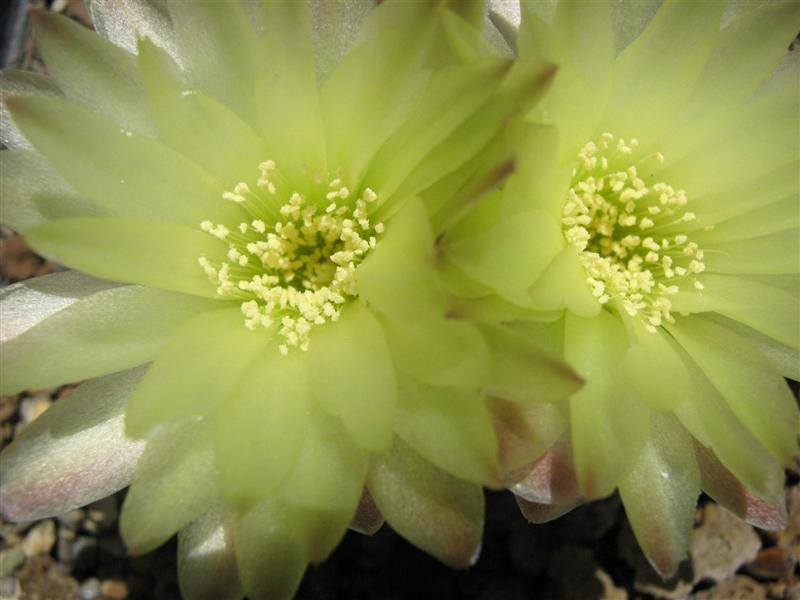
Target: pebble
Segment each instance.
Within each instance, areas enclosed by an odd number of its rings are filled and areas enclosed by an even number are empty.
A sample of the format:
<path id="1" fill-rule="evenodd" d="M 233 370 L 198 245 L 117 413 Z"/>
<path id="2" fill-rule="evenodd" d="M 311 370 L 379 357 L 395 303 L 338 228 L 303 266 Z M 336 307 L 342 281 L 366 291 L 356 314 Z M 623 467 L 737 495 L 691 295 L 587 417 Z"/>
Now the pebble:
<path id="1" fill-rule="evenodd" d="M 13 547 L 0 551 L 0 577 L 7 577 L 13 574 L 16 569 L 25 561 L 25 552 L 19 547 Z"/>
<path id="2" fill-rule="evenodd" d="M 22 592 L 19 580 L 14 577 L 2 576 L 4 577 L 0 577 L 0 600 L 15 599 L 20 598 Z"/>
<path id="3" fill-rule="evenodd" d="M 709 503 L 703 508 L 703 523 L 694 530 L 691 552 L 695 574 L 694 583 L 706 579 L 722 581 L 734 574 L 740 566 L 754 559 L 761 547 L 761 540 L 752 527 L 725 509 L 714 503 Z"/>
<path id="4" fill-rule="evenodd" d="M 28 424 L 32 422 L 47 410 L 53 403 L 47 395 L 37 395 L 37 396 L 26 398 L 20 403 L 20 416 L 23 423 Z"/>
<path id="5" fill-rule="evenodd" d="M 102 593 L 101 584 L 99 579 L 93 577 L 84 581 L 80 586 L 79 593 L 82 600 L 95 600 L 101 597 Z"/>
<path id="6" fill-rule="evenodd" d="M 75 509 L 56 517 L 62 527 L 65 527 L 76 532 L 85 516 L 83 511 L 79 509 Z"/>
<path id="7" fill-rule="evenodd" d="M 748 573 L 760 579 L 783 579 L 787 581 L 791 578 L 793 567 L 792 559 L 788 552 L 782 548 L 778 547 L 772 547 L 761 550 L 757 555 L 754 560 L 749 563 L 746 568 Z"/>
<path id="8" fill-rule="evenodd" d="M 97 525 L 98 530 L 105 531 L 113 527 L 117 521 L 118 515 L 118 508 L 115 496 L 108 496 L 91 504 L 87 508 L 87 512 L 89 519 Z"/>
<path id="9" fill-rule="evenodd" d="M 26 556 L 31 557 L 37 555 L 49 553 L 56 542 L 56 537 L 55 524 L 53 520 L 46 520 L 33 527 L 22 542 L 22 548 Z"/>
<path id="10" fill-rule="evenodd" d="M 124 581 L 111 579 L 101 582 L 101 590 L 102 596 L 108 600 L 124 600 L 128 595 L 128 589 L 127 585 Z"/>

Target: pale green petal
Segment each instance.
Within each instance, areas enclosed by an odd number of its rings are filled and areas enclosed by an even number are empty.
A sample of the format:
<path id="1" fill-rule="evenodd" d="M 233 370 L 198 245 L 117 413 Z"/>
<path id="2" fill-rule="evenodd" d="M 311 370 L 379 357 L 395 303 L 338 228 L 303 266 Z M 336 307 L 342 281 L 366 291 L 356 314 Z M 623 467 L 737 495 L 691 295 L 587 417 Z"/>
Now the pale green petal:
<path id="1" fill-rule="evenodd" d="M 646 2 L 639 0 L 618 0 L 614 3 L 613 24 L 615 43 L 615 53 L 619 54 L 637 38 L 644 30 L 662 4 L 662 0 L 653 0 Z"/>
<path id="2" fill-rule="evenodd" d="M 728 242 L 790 231 L 796 236 L 800 235 L 800 205 L 796 194 L 770 204 L 764 205 L 752 211 L 744 213 L 730 219 L 717 223 L 711 231 L 704 230 L 693 232 L 691 239 L 703 247 L 708 243 Z"/>
<path id="3" fill-rule="evenodd" d="M 207 417 L 220 402 L 231 410 L 226 402 L 232 390 L 269 343 L 271 337 L 264 331 L 250 331 L 244 325 L 244 318 L 238 306 L 206 311 L 196 315 L 186 322 L 164 346 L 155 362 L 130 400 L 126 413 L 126 425 L 128 434 L 134 437 L 143 437 L 153 428 L 163 423 L 191 415 Z M 209 302 L 211 310 L 220 304 Z M 271 353 L 278 354 L 276 348 L 271 348 Z"/>
<path id="4" fill-rule="evenodd" d="M 239 208 L 221 200 L 222 187 L 196 165 L 154 139 L 131 133 L 105 117 L 54 98 L 7 98 L 7 103 L 15 120 L 25 135 L 74 189 L 92 200 L 96 205 L 114 215 L 131 217 L 174 221 L 194 226 L 206 219 L 238 218 L 242 213 Z"/>
<path id="5" fill-rule="evenodd" d="M 721 394 L 733 412 L 766 448 L 786 464 L 790 464 L 797 453 L 798 412 L 795 400 L 785 381 L 764 358 L 753 352 L 748 340 L 733 332 L 700 317 L 687 316 L 681 318 L 678 324 L 666 326 L 670 332 L 686 350 Z"/>
<path id="6" fill-rule="evenodd" d="M 703 490 L 717 502 L 753 526 L 772 531 L 786 529 L 788 520 L 784 487 L 783 469 L 779 465 L 766 463 L 774 474 L 774 486 L 762 497 L 748 489 L 729 472 L 710 451 L 697 446 L 695 452 L 700 469 Z"/>
<path id="7" fill-rule="evenodd" d="M 619 55 L 611 70 L 612 86 L 606 113 L 602 120 L 603 129 L 623 138 L 639 138 L 646 145 L 653 142 L 671 123 L 677 113 L 686 102 L 716 42 L 720 21 L 725 5 L 721 2 L 692 2 L 668 1 L 663 4 L 640 36 Z"/>
<path id="8" fill-rule="evenodd" d="M 1 366 L 3 394 L 16 393 L 25 389 L 41 389 L 69 382 L 74 382 L 129 368 L 153 359 L 161 347 L 177 328 L 194 313 L 208 307 L 208 301 L 178 294 L 134 286 L 111 287 L 105 282 L 98 282 L 76 273 L 65 273 L 32 280 L 5 288 L 0 296 L 0 305 L 3 315 Z"/>
<path id="9" fill-rule="evenodd" d="M 62 93 L 56 84 L 49 78 L 36 73 L 11 69 L 5 69 L 0 72 L 0 142 L 9 149 L 31 149 L 32 147 L 30 143 L 19 130 L 12 118 L 5 101 L 7 97 L 18 96 L 62 96 Z M 8 175 L 8 171 L 3 171 L 4 178 Z"/>
<path id="10" fill-rule="evenodd" d="M 317 178 L 321 179 L 344 165 L 327 165 L 324 129 L 314 71 L 311 37 L 309 27 L 308 4 L 304 2 L 265 2 L 265 61 L 267 65 L 265 75 L 257 83 L 257 103 L 262 131 L 270 152 L 270 157 L 276 161 L 281 172 L 293 183 Z"/>
<path id="11" fill-rule="evenodd" d="M 135 57 L 94 33 L 89 29 L 66 17 L 49 11 L 32 11 L 32 16 L 38 49 L 41 53 L 47 66 L 48 75 L 55 81 L 68 99 L 94 112 L 99 112 L 115 121 L 122 127 L 141 134 L 154 133 L 154 127 L 147 110 L 140 74 L 137 69 Z"/>
<path id="12" fill-rule="evenodd" d="M 684 111 L 678 117 L 673 129 L 659 145 L 658 150 L 674 160 L 686 155 L 693 148 L 727 122 L 735 118 L 737 110 L 756 90 L 776 68 L 786 53 L 786 49 L 795 37 L 800 23 L 800 5 L 796 2 L 772 2 L 768 3 L 751 3 L 747 10 L 741 11 L 733 21 L 721 31 L 717 46 L 712 53 Z"/>
<path id="13" fill-rule="evenodd" d="M 391 356 L 387 347 L 381 325 L 369 309 L 360 302 L 353 302 L 344 308 L 338 321 L 327 325 L 314 332 L 309 351 L 312 392 L 315 398 L 326 411 L 341 418 L 350 434 L 363 447 L 376 451 L 385 450 L 390 444 L 394 421 L 394 414 L 397 398 L 397 385 Z"/>
<path id="14" fill-rule="evenodd" d="M 489 65 L 452 67 L 438 71 L 433 75 L 420 101 L 414 108 L 414 118 L 408 120 L 388 140 L 379 151 L 364 178 L 384 201 L 397 192 L 401 198 L 418 192 L 455 169 L 483 145 L 497 132 L 497 125 L 493 122 L 499 115 L 492 115 L 490 122 L 488 112 L 498 101 L 491 102 L 484 106 L 508 70 L 503 61 L 492 61 Z M 477 123 L 472 127 L 471 116 L 486 113 L 483 123 Z M 476 148 L 474 140 L 483 137 L 483 141 Z M 453 136 L 459 135 L 464 139 L 456 141 Z"/>
<path id="15" fill-rule="evenodd" d="M 562 436 L 540 457 L 533 463 L 511 474 L 509 489 L 516 495 L 532 503 L 568 507 L 573 507 L 583 500 L 574 469 L 572 447 L 569 430 L 566 430 Z"/>
<path id="16" fill-rule="evenodd" d="M 493 363 L 486 390 L 489 394 L 524 404 L 533 404 L 543 402 L 559 402 L 580 389 L 584 382 L 582 378 L 559 359 L 553 351 L 547 351 L 541 348 L 534 339 L 522 332 L 518 332 L 504 325 L 482 324 L 480 328 L 490 348 Z"/>
<path id="17" fill-rule="evenodd" d="M 767 494 L 777 486 L 782 487 L 783 479 L 783 472 L 775 459 L 770 453 L 752 434 L 730 409 L 725 400 L 702 372 L 696 366 L 690 368 L 691 385 L 689 398 L 675 409 L 675 413 L 685 427 L 701 445 L 708 447 L 714 452 L 722 464 L 741 482 L 758 493 Z"/>
<path id="18" fill-rule="evenodd" d="M 504 484 L 508 487 L 517 482 L 522 473 L 526 473 L 530 464 L 541 458 L 552 445 L 563 435 L 568 423 L 560 409 L 554 403 L 545 403 L 524 405 L 499 398 L 491 395 L 486 401 L 490 411 L 498 442 L 498 457 L 504 472 Z"/>
<path id="19" fill-rule="evenodd" d="M 695 458 L 691 438 L 677 421 L 671 415 L 665 414 L 653 418 L 647 440 L 632 467 L 619 484 L 620 495 L 625 507 L 626 514 L 639 544 L 650 562 L 659 574 L 666 579 L 672 576 L 688 552 L 694 520 L 695 509 L 700 490 L 700 473 Z"/>
<path id="20" fill-rule="evenodd" d="M 178 575 L 182 597 L 186 600 L 239 600 L 243 594 L 239 581 L 234 545 L 234 516 L 221 504 L 213 507 L 178 533 Z"/>
<path id="21" fill-rule="evenodd" d="M 488 349 L 478 329 L 471 323 L 443 319 L 399 324 L 389 320 L 384 324 L 384 334 L 398 371 L 412 375 L 415 379 L 434 386 L 477 389 L 486 383 L 491 359 Z"/>
<path id="22" fill-rule="evenodd" d="M 449 258 L 470 276 L 491 287 L 508 300 L 522 306 L 531 304 L 527 289 L 543 272 L 552 259 L 561 251 L 565 244 L 559 224 L 545 211 L 537 209 L 517 214 L 480 234 L 467 238 L 447 240 L 446 251 Z"/>
<path id="23" fill-rule="evenodd" d="M 304 437 L 304 443 L 293 472 L 283 488 L 282 495 L 286 502 L 304 515 L 302 531 L 306 530 L 308 557 L 312 562 L 318 563 L 326 559 L 342 539 L 354 517 L 364 486 L 369 461 L 367 453 L 352 440 L 339 420 L 313 407 L 310 412 L 308 432 Z"/>
<path id="24" fill-rule="evenodd" d="M 530 298 L 529 304 L 537 310 L 544 311 L 550 311 L 566 309 L 581 317 L 591 317 L 597 315 L 602 308 L 598 301 L 593 297 L 586 281 L 586 272 L 574 247 L 568 245 L 553 259 L 529 290 Z"/>
<path id="25" fill-rule="evenodd" d="M 498 449 L 490 415 L 484 403 L 483 396 L 477 389 L 471 390 L 431 386 L 416 381 L 409 377 L 402 377 L 400 381 L 400 399 L 396 430 L 400 438 L 424 458 L 451 475 L 470 481 L 495 487 L 500 486 L 500 466 L 497 459 Z"/>
<path id="26" fill-rule="evenodd" d="M 370 0 L 341 0 L 337 2 L 329 2 L 325 0 L 310 0 L 310 22 L 316 78 L 318 82 L 324 82 L 355 43 L 360 28 L 374 7 L 374 2 Z"/>
<path id="27" fill-rule="evenodd" d="M 306 434 L 310 395 L 305 356 L 298 356 L 297 352 L 290 356 L 282 356 L 273 345 L 261 353 L 255 365 L 245 357 L 245 365 L 250 367 L 233 390 L 226 390 L 213 419 L 215 423 L 214 440 L 214 455 L 220 475 L 220 485 L 227 502 L 243 512 L 276 491 L 292 472 Z M 218 390 L 212 388 L 200 393 L 211 394 Z M 222 368 L 221 378 L 231 380 Z M 252 336 L 261 336 L 261 332 L 248 332 Z"/>
<path id="28" fill-rule="evenodd" d="M 628 339 L 621 322 L 605 310 L 596 317 L 587 320 L 567 313 L 565 327 L 564 357 L 588 383 L 570 398 L 570 421 L 576 473 L 584 496 L 591 499 L 610 494 L 636 458 L 647 437 L 651 412 L 633 391 L 622 370 L 622 360 L 628 349 Z"/>
<path id="29" fill-rule="evenodd" d="M 532 502 L 518 496 L 514 496 L 521 514 L 529 523 L 540 524 L 547 523 L 556 519 L 566 514 L 581 504 L 581 500 L 576 500 L 567 504 L 544 504 Z"/>
<path id="30" fill-rule="evenodd" d="M 78 216 L 99 216 L 102 212 L 88 201 L 76 193 L 50 166 L 44 158 L 34 152 L 22 149 L 0 151 L 0 213 L 4 224 L 19 232 L 54 219 Z"/>
<path id="31" fill-rule="evenodd" d="M 517 35 L 521 20 L 521 12 L 519 0 L 488 0 L 488 18 L 500 33 L 510 48 L 516 50 L 517 44 Z"/>
<path id="32" fill-rule="evenodd" d="M 107 376 L 84 384 L 60 400 L 20 432 L 2 454 L 2 475 L 0 479 L 0 507 L 5 518 L 14 521 L 28 521 L 62 514 L 114 493 L 128 484 L 144 445 L 130 440 L 124 436 L 122 415 L 128 396 L 143 374 L 142 367 Z"/>
<path id="33" fill-rule="evenodd" d="M 641 399 L 656 411 L 670 411 L 686 399 L 690 391 L 689 377 L 685 366 L 679 355 L 680 350 L 674 344 L 668 336 L 658 332 L 654 334 L 646 330 L 642 319 L 622 313 L 621 317 L 627 326 L 631 343 L 624 357 L 624 372 Z"/>
<path id="34" fill-rule="evenodd" d="M 144 452 L 137 466 L 130 489 L 124 501 L 120 521 L 120 532 L 130 553 L 137 555 L 151 551 L 165 542 L 174 534 L 205 512 L 216 501 L 217 485 L 209 433 L 205 424 L 188 419 L 179 424 L 165 426 L 147 439 Z"/>
<path id="35" fill-rule="evenodd" d="M 704 246 L 705 254 L 704 261 L 708 272 L 726 274 L 785 274 L 800 273 L 800 237 L 795 229 L 770 235 L 729 242 L 709 243 Z"/>
<path id="36" fill-rule="evenodd" d="M 433 236 L 425 209 L 419 199 L 413 198 L 406 202 L 402 209 L 396 213 L 386 225 L 386 232 L 377 246 L 356 269 L 355 278 L 358 294 L 375 310 L 399 323 L 413 322 L 423 319 L 438 319 L 443 317 L 447 310 L 445 299 L 436 289 L 433 274 Z M 408 302 L 409 291 L 413 291 L 415 302 Z"/>
<path id="37" fill-rule="evenodd" d="M 303 515 L 293 510 L 277 498 L 267 500 L 240 519 L 236 526 L 234 535 L 239 577 L 247 597 L 253 600 L 291 600 L 299 586 L 308 563 Z"/>
<path id="38" fill-rule="evenodd" d="M 700 198 L 725 191 L 736 193 L 738 188 L 759 177 L 768 174 L 789 163 L 797 161 L 800 150 L 797 140 L 797 124 L 800 117 L 800 103 L 797 82 L 797 69 L 792 77 L 779 78 L 779 85 L 758 97 L 739 112 L 733 123 L 683 158 L 673 162 L 668 154 L 666 166 L 658 173 L 659 179 L 686 189 L 690 197 Z M 768 184 L 763 190 L 768 193 L 772 187 Z M 797 188 L 797 177 L 791 183 Z M 775 200 L 781 199 L 786 196 L 778 196 Z"/>
<path id="39" fill-rule="evenodd" d="M 115 0 L 86 0 L 89 9 L 95 31 L 116 45 L 134 54 L 137 52 L 137 39 L 146 37 L 165 50 L 177 61 L 181 63 L 176 43 L 172 22 L 164 4 L 159 0 L 139 0 L 135 2 L 119 2 Z"/>
<path id="40" fill-rule="evenodd" d="M 258 38 L 243 4 L 238 2 L 170 2 L 167 6 L 173 24 L 177 46 L 177 51 L 183 62 L 183 67 L 192 84 L 207 91 L 235 111 L 250 124 L 257 123 L 256 96 L 256 85 L 265 68 L 267 61 L 263 42 Z"/>
<path id="41" fill-rule="evenodd" d="M 167 145 L 188 157 L 201 166 L 229 191 L 240 181 L 251 182 L 256 179 L 258 165 L 267 157 L 263 143 L 250 127 L 220 101 L 199 90 L 188 89 L 175 65 L 166 53 L 149 40 L 143 38 L 139 43 L 139 64 L 146 89 L 151 112 L 161 140 Z M 218 201 L 223 202 L 218 193 Z"/>
<path id="42" fill-rule="evenodd" d="M 611 2 L 589 2 L 581 3 L 568 1 L 558 3 L 555 14 L 553 24 L 557 38 L 564 53 L 570 60 L 581 77 L 592 85 L 597 85 L 604 79 L 614 56 L 614 38 L 612 22 L 612 12 L 613 6 Z"/>
<path id="43" fill-rule="evenodd" d="M 331 164 L 342 168 L 345 175 L 356 185 L 361 181 L 365 170 L 383 143 L 408 119 L 412 109 L 416 109 L 431 73 L 419 65 L 426 35 L 424 31 L 399 31 L 390 32 L 363 43 L 349 54 L 333 72 L 322 88 L 321 101 L 329 154 Z M 376 182 L 369 178 L 364 183 L 375 188 Z M 326 3 L 336 7 L 340 3 Z"/>
<path id="44" fill-rule="evenodd" d="M 38 252 L 66 265 L 82 270 L 95 276 L 117 281 L 129 282 L 206 297 L 218 298 L 215 286 L 209 282 L 198 262 L 198 257 L 205 256 L 211 261 L 219 264 L 224 257 L 225 245 L 201 230 L 162 222 L 108 217 L 62 219 L 32 228 L 26 232 L 26 240 Z"/>
<path id="45" fill-rule="evenodd" d="M 682 292 L 673 297 L 673 311 L 690 313 L 714 311 L 741 322 L 773 338 L 786 345 L 797 348 L 800 344 L 800 315 L 796 296 L 777 288 L 744 278 L 708 274 L 702 277 L 705 287 L 704 291 Z"/>
<path id="46" fill-rule="evenodd" d="M 467 568 L 477 560 L 480 549 L 483 526 L 484 500 L 480 486 L 457 479 L 440 470 L 420 457 L 401 442 L 397 441 L 391 451 L 383 455 L 375 455 L 367 479 L 370 492 L 390 526 L 407 540 L 453 568 Z"/>
<path id="47" fill-rule="evenodd" d="M 358 507 L 349 528 L 363 535 L 371 536 L 378 532 L 382 527 L 385 521 L 374 500 L 365 487 L 360 499 Z"/>

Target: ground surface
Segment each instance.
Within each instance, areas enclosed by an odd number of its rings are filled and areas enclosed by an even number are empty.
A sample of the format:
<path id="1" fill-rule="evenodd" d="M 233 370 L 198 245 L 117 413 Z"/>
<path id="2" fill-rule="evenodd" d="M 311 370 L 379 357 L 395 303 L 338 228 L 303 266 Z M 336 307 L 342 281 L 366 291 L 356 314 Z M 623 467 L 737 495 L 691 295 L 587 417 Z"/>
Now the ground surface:
<path id="1" fill-rule="evenodd" d="M 482 554 L 477 564 L 467 572 L 454 572 L 404 542 L 386 526 L 371 539 L 351 532 L 327 562 L 309 570 L 298 595 L 298 599 L 333 600 L 445 599 L 516 600 L 531 599 L 622 600 L 636 598 L 778 600 L 800 600 L 800 488 L 796 475 L 786 477 L 791 525 L 783 532 L 763 532 L 746 525 L 713 503 L 702 501 L 697 513 L 691 557 L 673 581 L 664 583 L 652 571 L 636 545 L 617 496 L 582 507 L 553 523 L 537 526 L 528 525 L 520 515 L 510 494 L 490 493 L 487 497 L 487 522 Z M 117 532 L 117 519 L 124 492 L 71 513 L 40 522 L 12 524 L 0 520 L 0 599 L 51 600 L 178 600 L 174 541 L 148 556 L 129 558 Z M 0 397 L 0 448 L 8 444 L 16 434 L 71 388 L 33 390 L 16 397 Z M 51 272 L 55 267 L 30 252 L 19 237 L 4 229 L 0 243 L 0 285 Z M 15 65 L 42 72 L 43 68 L 27 35 L 19 41 Z M 57 0 L 52 7 L 85 23 L 89 20 L 80 0 Z"/>

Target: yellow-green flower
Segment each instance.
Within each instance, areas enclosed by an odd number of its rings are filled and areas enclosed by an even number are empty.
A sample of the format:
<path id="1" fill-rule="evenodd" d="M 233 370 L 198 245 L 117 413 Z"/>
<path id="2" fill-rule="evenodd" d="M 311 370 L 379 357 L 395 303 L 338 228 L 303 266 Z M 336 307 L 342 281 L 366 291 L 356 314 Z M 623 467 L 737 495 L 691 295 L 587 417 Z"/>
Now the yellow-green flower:
<path id="1" fill-rule="evenodd" d="M 51 77 L 4 72 L 5 103 L 3 169 L 3 219 L 43 254 L 76 269 L 12 286 L 2 292 L 3 394 L 91 379 L 29 427 L 4 454 L 0 501 L 5 515 L 15 520 L 54 515 L 132 484 L 121 515 L 122 534 L 132 552 L 147 552 L 178 532 L 181 585 L 186 598 L 283 597 L 292 595 L 309 561 L 320 562 L 331 552 L 351 522 L 368 531 L 380 526 L 373 504 L 401 535 L 452 566 L 466 567 L 480 548 L 484 484 L 498 486 L 502 476 L 494 428 L 482 395 L 488 389 L 505 398 L 508 410 L 542 396 L 551 399 L 576 390 L 580 380 L 522 339 L 509 351 L 504 331 L 450 319 L 448 298 L 436 280 L 432 258 L 435 234 L 420 198 L 457 211 L 474 182 L 461 177 L 516 113 L 530 108 L 552 77 L 552 67 L 500 58 L 486 49 L 470 23 L 484 19 L 479 5 L 435 3 L 386 2 L 367 17 L 363 3 L 311 3 L 314 27 L 310 27 L 307 2 L 170 2 L 166 12 L 125 3 L 94 2 L 95 25 L 119 47 L 65 19 L 42 12 L 34 14 L 37 38 Z M 366 20 L 356 39 L 352 23 Z"/>
<path id="2" fill-rule="evenodd" d="M 518 35 L 514 35 L 515 6 L 499 2 L 492 16 L 524 58 L 547 58 L 560 66 L 551 91 L 531 114 L 514 177 L 445 235 L 441 242 L 450 283 L 465 299 L 460 312 L 484 319 L 528 321 L 523 330 L 542 345 L 556 351 L 588 381 L 559 408 L 570 423 L 560 443 L 508 481 L 530 520 L 551 519 L 583 500 L 602 497 L 618 489 L 640 544 L 662 576 L 673 574 L 687 547 L 697 497 L 701 490 L 760 527 L 779 528 L 784 521 L 782 466 L 793 465 L 798 453 L 798 409 L 784 378 L 800 379 L 798 187 L 798 55 L 785 59 L 787 48 L 800 27 L 800 6 L 795 2 L 748 3 L 726 11 L 726 2 L 664 2 L 648 20 L 650 3 L 560 2 L 549 16 L 544 3 L 523 3 Z"/>

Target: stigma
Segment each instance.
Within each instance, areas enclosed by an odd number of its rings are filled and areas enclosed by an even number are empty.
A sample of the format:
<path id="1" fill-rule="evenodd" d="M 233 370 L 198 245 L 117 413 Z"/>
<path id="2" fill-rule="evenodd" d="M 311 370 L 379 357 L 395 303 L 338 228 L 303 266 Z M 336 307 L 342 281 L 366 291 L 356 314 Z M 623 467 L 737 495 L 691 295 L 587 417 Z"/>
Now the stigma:
<path id="1" fill-rule="evenodd" d="M 705 270 L 704 251 L 683 231 L 697 216 L 687 209 L 687 193 L 664 182 L 650 182 L 644 172 L 664 162 L 663 154 L 655 153 L 633 164 L 631 158 L 638 146 L 637 139 L 625 140 L 604 132 L 599 141 L 588 142 L 578 154 L 571 187 L 562 210 L 562 225 L 564 237 L 577 251 L 586 274 L 586 281 L 594 298 L 602 305 L 609 304 L 633 317 L 641 318 L 647 330 L 653 333 L 664 323 L 674 322 L 670 297 L 687 287 L 702 290 L 704 286 L 696 277 Z"/>
<path id="2" fill-rule="evenodd" d="M 251 330 L 265 329 L 280 335 L 279 351 L 286 356 L 292 347 L 304 351 L 308 350 L 312 328 L 338 319 L 345 304 L 357 295 L 354 276 L 356 268 L 376 245 L 385 228 L 383 223 L 370 221 L 370 212 L 378 197 L 368 186 L 359 194 L 354 194 L 339 177 L 332 179 L 325 190 L 311 198 L 289 190 L 274 161 L 266 160 L 258 165 L 259 176 L 254 185 L 242 182 L 222 194 L 222 199 L 240 205 L 250 217 L 233 227 L 204 220 L 200 225 L 201 230 L 228 244 L 227 260 L 215 265 L 203 255 L 197 261 L 220 297 L 240 299 L 245 327 Z"/>

